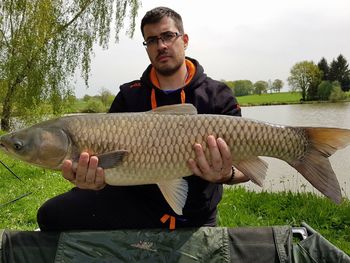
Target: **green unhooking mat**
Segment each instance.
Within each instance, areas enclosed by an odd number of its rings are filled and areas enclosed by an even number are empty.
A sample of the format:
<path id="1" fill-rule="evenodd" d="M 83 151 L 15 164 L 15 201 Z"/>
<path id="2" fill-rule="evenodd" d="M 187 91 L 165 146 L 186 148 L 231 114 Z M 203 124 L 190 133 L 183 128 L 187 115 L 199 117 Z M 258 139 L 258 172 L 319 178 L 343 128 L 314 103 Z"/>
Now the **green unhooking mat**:
<path id="1" fill-rule="evenodd" d="M 51 233 L 40 232 L 0 230 L 0 237 L 2 241 L 0 247 L 0 263 L 14 262 L 18 263 L 31 262 L 35 263 L 60 262 L 151 262 L 252 262 L 339 262 L 350 262 L 350 258 L 343 252 L 331 244 L 311 228 L 306 225 L 300 229 L 305 229 L 301 242 L 296 242 L 293 238 L 292 228 L 288 226 L 235 228 L 213 228 L 207 227 L 192 229 L 181 229 L 170 231 L 156 229 L 144 230 L 91 231 Z"/>

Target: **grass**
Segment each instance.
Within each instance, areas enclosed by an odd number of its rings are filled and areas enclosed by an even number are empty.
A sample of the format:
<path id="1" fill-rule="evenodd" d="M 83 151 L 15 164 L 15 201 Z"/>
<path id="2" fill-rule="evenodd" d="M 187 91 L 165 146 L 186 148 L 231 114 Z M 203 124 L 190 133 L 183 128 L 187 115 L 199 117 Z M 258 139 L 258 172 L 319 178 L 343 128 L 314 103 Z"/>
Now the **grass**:
<path id="1" fill-rule="evenodd" d="M 300 103 L 301 95 L 301 93 L 295 92 L 281 92 L 279 93 L 272 93 L 257 95 L 250 95 L 237 97 L 238 103 L 242 106 L 246 106 L 265 105 L 286 104 L 296 104 Z"/>
<path id="2" fill-rule="evenodd" d="M 311 193 L 302 193 L 282 192 L 276 193 L 260 192 L 260 193 L 248 191 L 242 187 L 234 187 L 230 188 L 226 188 L 223 198 L 219 205 L 219 224 L 222 226 L 232 227 L 243 226 L 262 226 L 285 225 L 299 226 L 304 221 L 317 231 L 332 243 L 350 256 L 350 200 L 344 200 L 343 204 L 337 205 L 325 198 L 317 196 Z"/>

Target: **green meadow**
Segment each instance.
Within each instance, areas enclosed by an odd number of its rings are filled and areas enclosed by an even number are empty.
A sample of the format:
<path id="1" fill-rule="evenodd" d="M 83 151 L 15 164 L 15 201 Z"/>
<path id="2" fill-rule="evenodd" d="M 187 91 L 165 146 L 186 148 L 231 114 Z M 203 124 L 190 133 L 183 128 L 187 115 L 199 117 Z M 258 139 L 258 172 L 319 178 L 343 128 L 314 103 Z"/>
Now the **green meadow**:
<path id="1" fill-rule="evenodd" d="M 269 93 L 258 95 L 257 94 L 244 96 L 237 97 L 238 103 L 242 106 L 248 106 L 265 105 L 286 104 L 296 104 L 300 103 L 301 95 L 301 93 L 297 92 L 282 92 L 278 93 Z"/>

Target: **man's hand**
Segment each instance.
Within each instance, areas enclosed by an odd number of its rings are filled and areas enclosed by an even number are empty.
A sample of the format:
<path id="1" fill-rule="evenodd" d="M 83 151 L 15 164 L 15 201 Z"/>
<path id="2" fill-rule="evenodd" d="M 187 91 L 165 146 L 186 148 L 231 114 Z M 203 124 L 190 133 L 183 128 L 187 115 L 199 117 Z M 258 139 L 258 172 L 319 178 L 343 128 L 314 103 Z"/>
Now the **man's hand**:
<path id="1" fill-rule="evenodd" d="M 201 177 L 205 180 L 215 183 L 221 183 L 229 181 L 231 177 L 232 173 L 232 158 L 230 150 L 225 141 L 221 138 L 216 139 L 211 135 L 207 137 L 207 142 L 210 154 L 211 163 L 207 160 L 205 155 L 201 144 L 195 144 L 194 149 L 196 156 L 196 160 L 190 159 L 188 162 L 189 167 L 194 174 Z"/>
<path id="2" fill-rule="evenodd" d="M 105 187 L 106 183 L 105 184 L 104 170 L 100 167 L 98 167 L 98 159 L 95 155 L 90 157 L 88 153 L 82 152 L 80 156 L 77 168 L 74 168 L 71 160 L 65 160 L 62 167 L 62 173 L 64 178 L 69 181 L 76 185 L 77 187 L 82 189 L 99 190 Z"/>

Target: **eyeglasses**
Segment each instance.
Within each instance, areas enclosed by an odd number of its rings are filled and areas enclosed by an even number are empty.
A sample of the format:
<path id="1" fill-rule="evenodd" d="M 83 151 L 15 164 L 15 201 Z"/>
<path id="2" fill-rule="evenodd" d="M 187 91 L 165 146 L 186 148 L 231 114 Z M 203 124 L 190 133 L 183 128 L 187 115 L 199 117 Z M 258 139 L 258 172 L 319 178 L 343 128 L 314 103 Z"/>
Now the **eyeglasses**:
<path id="1" fill-rule="evenodd" d="M 157 36 L 153 36 L 146 39 L 143 43 L 143 44 L 145 47 L 149 47 L 156 46 L 158 43 L 159 38 L 161 40 L 163 44 L 168 45 L 172 44 L 176 37 L 177 38 L 183 35 L 177 32 L 166 31 L 168 32 L 161 33 L 159 37 Z"/>

